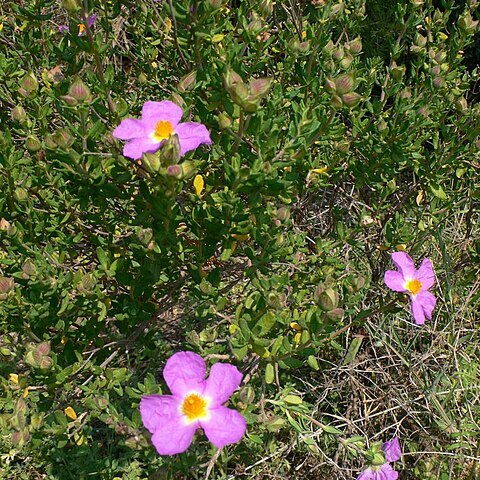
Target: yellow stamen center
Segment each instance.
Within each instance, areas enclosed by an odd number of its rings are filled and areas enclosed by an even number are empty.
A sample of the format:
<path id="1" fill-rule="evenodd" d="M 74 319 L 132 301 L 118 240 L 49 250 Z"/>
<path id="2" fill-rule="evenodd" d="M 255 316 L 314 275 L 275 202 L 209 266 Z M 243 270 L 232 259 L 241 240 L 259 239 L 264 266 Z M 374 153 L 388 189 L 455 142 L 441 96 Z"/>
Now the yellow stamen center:
<path id="1" fill-rule="evenodd" d="M 422 283 L 417 279 L 412 279 L 407 281 L 405 287 L 408 291 L 414 295 L 418 294 L 420 291 L 422 287 Z"/>
<path id="2" fill-rule="evenodd" d="M 165 121 L 163 120 L 156 123 L 155 128 L 153 135 L 154 139 L 159 142 L 169 138 L 172 134 L 174 130 L 172 125 L 169 121 Z"/>
<path id="3" fill-rule="evenodd" d="M 189 421 L 191 421 L 207 417 L 208 413 L 207 407 L 208 403 L 206 399 L 195 393 L 192 393 L 186 397 L 183 403 L 182 408 L 182 413 L 186 416 Z"/>
<path id="4" fill-rule="evenodd" d="M 85 29 L 85 25 L 83 23 L 79 23 L 81 24 L 78 24 L 78 32 L 79 30 L 78 34 L 81 35 L 84 33 Z"/>

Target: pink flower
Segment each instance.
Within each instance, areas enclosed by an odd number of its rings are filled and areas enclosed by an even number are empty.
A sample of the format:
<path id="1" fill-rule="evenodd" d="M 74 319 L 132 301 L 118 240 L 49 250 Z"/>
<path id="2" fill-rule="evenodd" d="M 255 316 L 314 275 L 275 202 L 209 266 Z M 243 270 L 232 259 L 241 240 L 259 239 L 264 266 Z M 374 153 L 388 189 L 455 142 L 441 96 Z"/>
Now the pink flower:
<path id="1" fill-rule="evenodd" d="M 400 251 L 392 254 L 392 259 L 399 271 L 389 270 L 385 272 L 384 280 L 387 286 L 391 289 L 398 292 L 410 294 L 412 312 L 416 324 L 420 325 L 425 323 L 425 318 L 431 319 L 431 315 L 436 303 L 436 299 L 434 295 L 427 290 L 433 286 L 435 280 L 435 276 L 430 259 L 424 259 L 418 270 L 416 270 L 414 262 L 408 254 Z"/>
<path id="2" fill-rule="evenodd" d="M 160 102 L 148 101 L 143 105 L 141 120 L 130 118 L 123 120 L 113 132 L 114 137 L 128 142 L 124 147 L 123 152 L 124 156 L 137 160 L 142 158 L 143 153 L 152 153 L 158 150 L 164 141 L 169 139 L 175 133 L 178 137 L 180 148 L 180 156 L 202 144 L 211 144 L 210 134 L 204 125 L 196 122 L 189 122 L 179 123 L 183 114 L 181 107 L 170 101 L 165 100 Z"/>
<path id="3" fill-rule="evenodd" d="M 206 365 L 202 357 L 192 352 L 178 352 L 168 359 L 162 374 L 173 395 L 151 395 L 143 396 L 140 403 L 140 411 L 143 423 L 152 434 L 152 442 L 160 455 L 172 455 L 183 452 L 189 447 L 198 428 L 202 428 L 210 442 L 218 448 L 238 442 L 246 432 L 246 420 L 240 413 L 223 405 L 238 387 L 242 379 L 242 374 L 235 366 L 218 362 L 211 367 L 209 377 L 205 381 Z"/>
<path id="4" fill-rule="evenodd" d="M 87 22 L 89 27 L 92 28 L 95 23 L 97 16 L 96 12 L 93 14 L 89 16 L 88 15 Z M 79 23 L 78 26 L 78 36 L 82 36 L 85 35 L 86 31 L 85 24 L 83 23 Z M 60 25 L 57 30 L 61 33 L 66 33 L 70 31 L 70 29 L 68 25 Z"/>
<path id="5" fill-rule="evenodd" d="M 398 472 L 396 472 L 388 462 L 394 462 L 400 459 L 401 455 L 401 449 L 399 441 L 397 437 L 394 437 L 393 439 L 384 443 L 381 447 L 385 455 L 386 462 L 384 464 L 377 466 L 372 466 L 363 471 L 357 478 L 357 480 L 397 480 L 398 476 Z"/>

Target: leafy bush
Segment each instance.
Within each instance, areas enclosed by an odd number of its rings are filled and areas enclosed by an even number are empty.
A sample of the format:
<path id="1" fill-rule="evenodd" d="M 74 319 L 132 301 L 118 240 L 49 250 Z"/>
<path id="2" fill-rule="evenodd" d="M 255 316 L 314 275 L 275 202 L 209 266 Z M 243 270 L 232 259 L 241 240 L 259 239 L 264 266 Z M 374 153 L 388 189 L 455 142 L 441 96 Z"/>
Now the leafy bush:
<path id="1" fill-rule="evenodd" d="M 478 467 L 478 380 L 475 375 L 479 359 L 474 320 L 478 296 L 478 176 L 480 137 L 473 42 L 478 29 L 477 2 L 414 0 L 389 4 L 362 0 L 294 2 L 155 1 L 123 2 L 33 0 L 9 2 L 2 8 L 0 67 L 0 189 L 1 227 L 0 273 L 1 435 L 3 478 L 209 478 L 261 477 L 275 471 L 279 478 L 316 478 L 322 472 L 333 478 L 350 478 L 362 468 L 366 439 L 383 440 L 400 433 L 411 452 L 434 452 L 429 456 L 405 457 L 405 478 L 473 478 Z M 165 391 L 160 372 L 171 353 L 187 349 L 201 354 L 210 364 L 219 360 L 236 363 L 246 378 L 231 402 L 247 419 L 248 432 L 242 443 L 218 452 L 203 439 L 179 457 L 157 457 L 137 410 L 141 396 Z M 180 157 L 173 141 L 138 161 L 126 158 L 112 132 L 124 118 L 138 117 L 146 100 L 175 101 L 184 111 L 184 120 L 200 122 L 208 127 L 213 143 Z M 412 324 L 406 306 L 385 288 L 382 279 L 391 251 L 407 249 L 415 259 L 429 255 L 436 269 L 438 302 L 432 323 L 418 331 Z M 354 394 L 362 427 L 350 415 L 349 387 L 336 374 L 383 356 L 400 405 L 399 418 L 389 411 L 373 376 L 359 377 L 367 396 Z M 424 347 L 437 359 L 461 349 L 460 361 L 420 362 L 424 377 L 412 379 L 407 367 L 417 366 Z M 369 422 L 366 398 L 376 397 L 382 416 Z M 428 412 L 408 412 L 420 394 L 429 404 Z M 437 454 L 450 448 L 457 462 Z M 334 365 L 334 388 L 325 374 Z"/>

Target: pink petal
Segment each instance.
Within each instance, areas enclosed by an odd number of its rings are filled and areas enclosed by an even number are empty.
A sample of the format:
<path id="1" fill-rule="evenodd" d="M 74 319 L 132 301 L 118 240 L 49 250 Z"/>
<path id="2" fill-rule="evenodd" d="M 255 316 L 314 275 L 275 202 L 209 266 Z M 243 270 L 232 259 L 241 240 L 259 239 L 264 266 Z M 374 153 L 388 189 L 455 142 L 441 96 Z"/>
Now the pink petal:
<path id="1" fill-rule="evenodd" d="M 406 252 L 400 251 L 398 252 L 394 252 L 391 256 L 394 263 L 404 278 L 416 278 L 416 271 L 414 261 Z"/>
<path id="2" fill-rule="evenodd" d="M 423 308 L 421 303 L 418 299 L 418 294 L 416 297 L 412 296 L 410 297 L 411 299 L 411 306 L 412 312 L 415 322 L 417 325 L 421 325 L 425 323 L 425 316 Z"/>
<path id="3" fill-rule="evenodd" d="M 385 283 L 391 290 L 399 292 L 406 292 L 405 285 L 405 279 L 401 273 L 393 270 L 387 270 L 384 275 L 384 279 Z"/>
<path id="4" fill-rule="evenodd" d="M 181 152 L 179 153 L 183 156 L 187 152 L 196 148 L 201 144 L 211 144 L 210 134 L 205 126 L 199 123 L 193 122 L 187 122 L 180 124 L 175 128 L 175 133 L 178 134 Z"/>
<path id="5" fill-rule="evenodd" d="M 432 287 L 435 281 L 435 276 L 432 264 L 429 259 L 424 259 L 418 270 L 416 274 L 416 278 L 422 283 L 422 290 L 426 290 Z"/>
<path id="6" fill-rule="evenodd" d="M 124 146 L 123 151 L 123 155 L 129 158 L 136 159 L 141 159 L 144 153 L 152 153 L 158 150 L 161 146 L 161 142 L 156 142 L 151 139 L 152 138 L 146 137 L 136 138 L 131 140 Z"/>
<path id="7" fill-rule="evenodd" d="M 179 400 L 170 395 L 147 395 L 142 397 L 140 403 L 140 412 L 144 426 L 153 434 L 163 424 L 175 419 L 180 421 Z"/>
<path id="8" fill-rule="evenodd" d="M 243 376 L 241 372 L 233 365 L 221 363 L 216 363 L 211 368 L 209 377 L 206 381 L 206 387 L 204 391 L 204 395 L 210 397 L 212 400 L 211 406 L 214 407 L 221 405 L 227 401 L 235 390 L 239 387 Z"/>
<path id="9" fill-rule="evenodd" d="M 360 474 L 357 478 L 357 480 L 371 480 L 373 479 L 375 474 L 371 468 L 367 468 L 367 469 L 360 473 Z"/>
<path id="10" fill-rule="evenodd" d="M 207 437 L 212 444 L 218 448 L 222 448 L 226 445 L 235 443 L 239 441 L 245 433 L 246 429 L 246 420 L 238 411 L 221 406 L 210 410 L 210 419 L 207 421 L 199 421 Z"/>
<path id="11" fill-rule="evenodd" d="M 184 424 L 180 419 L 174 419 L 160 425 L 152 436 L 152 442 L 160 455 L 172 455 L 184 452 L 190 445 L 198 425 L 196 422 L 188 425 Z"/>
<path id="12" fill-rule="evenodd" d="M 385 464 L 381 466 L 380 470 L 374 473 L 373 480 L 397 480 L 398 476 L 398 472 L 397 472 L 387 463 L 385 463 Z"/>
<path id="13" fill-rule="evenodd" d="M 391 440 L 386 442 L 382 445 L 382 450 L 384 451 L 386 460 L 389 462 L 394 462 L 400 459 L 402 454 L 400 443 L 397 437 L 395 437 Z"/>
<path id="14" fill-rule="evenodd" d="M 118 127 L 113 131 L 112 135 L 116 138 L 123 140 L 129 140 L 143 137 L 147 137 L 149 133 L 146 129 L 144 125 L 141 120 L 133 119 L 134 118 L 129 118 L 122 121 Z"/>
<path id="15" fill-rule="evenodd" d="M 95 13 L 91 15 L 87 18 L 87 20 L 88 26 L 91 27 L 93 26 L 96 20 L 97 16 L 97 14 Z"/>
<path id="16" fill-rule="evenodd" d="M 148 101 L 143 105 L 142 112 L 142 120 L 147 124 L 149 129 L 153 131 L 157 122 L 162 120 L 171 122 L 174 129 L 177 126 L 181 119 L 183 114 L 182 109 L 173 102 L 166 100 L 158 102 L 154 101 Z"/>
<path id="17" fill-rule="evenodd" d="M 416 301 L 421 305 L 424 314 L 427 319 L 431 319 L 431 316 L 436 304 L 436 297 L 431 293 L 427 291 L 420 291 L 416 296 Z"/>
<path id="18" fill-rule="evenodd" d="M 205 387 L 206 366 L 202 357 L 192 352 L 178 352 L 171 356 L 166 363 L 163 373 L 164 378 L 173 395 L 183 397 L 194 390 L 202 395 Z"/>

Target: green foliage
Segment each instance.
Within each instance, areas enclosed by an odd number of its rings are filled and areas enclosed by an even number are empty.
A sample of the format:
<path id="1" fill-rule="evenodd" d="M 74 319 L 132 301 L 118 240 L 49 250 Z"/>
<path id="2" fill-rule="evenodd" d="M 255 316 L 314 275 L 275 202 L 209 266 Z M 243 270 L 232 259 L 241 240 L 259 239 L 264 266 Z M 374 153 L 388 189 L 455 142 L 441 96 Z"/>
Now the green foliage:
<path id="1" fill-rule="evenodd" d="M 459 7 L 453 0 L 392 2 L 383 15 L 384 3 L 363 0 L 292 2 L 155 1 L 121 2 L 36 0 L 7 2 L 0 12 L 0 94 L 3 104 L 0 114 L 0 382 L 4 393 L 0 402 L 0 443 L 5 471 L 0 478 L 124 478 L 202 478 L 215 449 L 202 439 L 177 458 L 158 458 L 141 423 L 138 405 L 142 394 L 162 393 L 161 369 L 170 354 L 183 348 L 238 364 L 246 380 L 231 402 L 247 417 L 248 433 L 242 444 L 222 450 L 213 469 L 217 479 L 240 473 L 265 455 L 277 457 L 278 471 L 293 479 L 289 457 L 278 458 L 278 452 L 291 452 L 290 441 L 313 458 L 334 454 L 339 442 L 351 477 L 360 468 L 365 442 L 330 420 L 341 414 L 338 400 L 322 405 L 328 415 L 318 415 L 316 397 L 298 377 L 315 382 L 319 371 L 331 363 L 349 367 L 366 351 L 363 328 L 368 320 L 397 322 L 399 309 L 380 281 L 390 252 L 404 245 L 415 258 L 428 254 L 434 260 L 444 299 L 437 325 L 445 326 L 459 295 L 471 298 L 478 275 L 480 248 L 475 239 L 479 184 L 480 110 L 472 89 L 479 72 L 465 65 L 464 55 L 478 30 L 477 1 Z M 214 144 L 177 158 L 174 147 L 136 162 L 125 158 L 111 133 L 123 118 L 139 116 L 143 102 L 169 98 L 181 106 L 186 118 L 206 124 Z M 435 447 L 477 457 L 478 425 L 448 415 L 451 398 L 441 399 L 427 429 L 443 431 Z M 438 378 L 440 388 L 477 387 L 478 349 L 458 371 Z M 447 472 L 449 465 L 434 457 L 416 466 L 417 479 Z M 464 239 L 459 252 L 456 234 L 448 228 L 461 214 Z M 412 434 L 411 449 L 426 450 L 423 436 Z M 80 27 L 93 12 L 99 14 L 93 27 Z M 70 32 L 58 32 L 58 25 L 68 25 Z M 348 331 L 360 334 L 350 343 Z M 467 394 L 465 404 L 476 402 Z"/>

